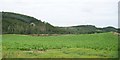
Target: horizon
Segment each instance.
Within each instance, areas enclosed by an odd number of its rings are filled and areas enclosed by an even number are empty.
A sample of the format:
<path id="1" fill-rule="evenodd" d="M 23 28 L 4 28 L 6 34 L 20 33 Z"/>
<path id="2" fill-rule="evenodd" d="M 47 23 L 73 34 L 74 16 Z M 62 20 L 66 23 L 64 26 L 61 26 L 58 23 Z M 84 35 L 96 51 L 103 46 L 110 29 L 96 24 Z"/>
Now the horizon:
<path id="1" fill-rule="evenodd" d="M 83 0 L 85 1 L 81 0 L 82 1 L 77 0 L 50 0 L 52 1 L 46 0 L 45 1 L 39 0 L 35 1 L 29 0 L 29 2 L 26 0 L 27 1 L 21 0 L 22 1 L 15 0 L 11 1 L 5 0 L 4 1 L 0 1 L 1 2 L 0 7 L 1 7 L 1 11 L 10 12 L 18 13 L 26 15 L 31 16 L 40 20 L 43 21 L 47 22 L 54 26 L 65 27 L 81 25 L 95 25 L 97 27 L 104 27 L 111 26 L 117 28 L 118 28 L 118 15 L 117 17 L 118 11 L 118 0 L 109 0 L 111 1 L 103 0 L 98 1 L 94 0 L 89 1 L 87 0 Z"/>
<path id="2" fill-rule="evenodd" d="M 80 25 L 76 25 L 64 26 L 54 26 L 57 27 L 71 27 L 84 25 L 90 25 L 94 26 L 98 28 L 102 28 L 109 27 L 119 28 L 120 27 L 108 26 L 110 25 L 101 27 L 95 25 L 89 24 L 78 24 Z M 35 19 L 40 20 L 42 22 L 48 23 L 52 25 L 53 27 L 54 25 L 46 21 L 42 21 L 43 20 L 38 19 L 35 17 L 28 15 L 20 13 L 13 12 L 9 12 L 10 13 L 14 13 L 23 15 L 35 18 Z M 9 11 L 1 11 L 3 12 L 7 12 Z"/>

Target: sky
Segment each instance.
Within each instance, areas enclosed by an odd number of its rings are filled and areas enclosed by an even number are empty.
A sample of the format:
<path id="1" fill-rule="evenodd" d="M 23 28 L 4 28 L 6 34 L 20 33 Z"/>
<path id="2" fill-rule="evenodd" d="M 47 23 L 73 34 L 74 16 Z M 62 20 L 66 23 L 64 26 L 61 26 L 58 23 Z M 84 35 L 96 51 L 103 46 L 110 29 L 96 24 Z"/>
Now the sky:
<path id="1" fill-rule="evenodd" d="M 48 22 L 49 23 L 55 26 L 68 26 L 85 25 L 94 25 L 98 27 L 105 27 L 109 26 L 118 27 L 118 1 L 120 0 L 0 0 L 0 11 L 11 12 L 13 12 L 22 14 L 35 17 L 36 18 L 42 21 Z"/>

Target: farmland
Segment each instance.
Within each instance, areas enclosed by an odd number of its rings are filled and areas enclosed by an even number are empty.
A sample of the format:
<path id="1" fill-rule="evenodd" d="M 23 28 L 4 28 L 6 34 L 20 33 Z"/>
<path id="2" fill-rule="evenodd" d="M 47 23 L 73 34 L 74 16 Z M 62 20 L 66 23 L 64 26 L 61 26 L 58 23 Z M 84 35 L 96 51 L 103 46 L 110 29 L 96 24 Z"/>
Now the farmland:
<path id="1" fill-rule="evenodd" d="M 118 57 L 118 38 L 117 34 L 112 33 L 114 32 L 110 32 L 108 33 L 104 33 L 88 34 L 73 34 L 65 35 L 49 36 L 33 36 L 29 35 L 13 34 L 4 34 L 2 38 L 3 38 L 3 42 L 2 40 L 3 46 L 2 45 L 3 51 L 3 58 L 114 58 Z"/>

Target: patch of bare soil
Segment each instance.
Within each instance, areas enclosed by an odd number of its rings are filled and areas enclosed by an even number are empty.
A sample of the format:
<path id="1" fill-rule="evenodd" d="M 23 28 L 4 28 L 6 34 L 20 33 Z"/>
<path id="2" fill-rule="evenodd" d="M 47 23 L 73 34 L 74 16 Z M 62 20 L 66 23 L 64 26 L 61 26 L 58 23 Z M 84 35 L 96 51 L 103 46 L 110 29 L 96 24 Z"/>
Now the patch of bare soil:
<path id="1" fill-rule="evenodd" d="M 116 35 L 120 35 L 119 33 L 115 32 L 112 34 Z"/>
<path id="2" fill-rule="evenodd" d="M 31 36 L 58 36 L 62 34 L 60 34 L 31 34 Z"/>
<path id="3" fill-rule="evenodd" d="M 47 51 L 41 51 L 35 50 L 37 51 L 24 51 L 22 52 L 33 53 L 43 53 Z"/>

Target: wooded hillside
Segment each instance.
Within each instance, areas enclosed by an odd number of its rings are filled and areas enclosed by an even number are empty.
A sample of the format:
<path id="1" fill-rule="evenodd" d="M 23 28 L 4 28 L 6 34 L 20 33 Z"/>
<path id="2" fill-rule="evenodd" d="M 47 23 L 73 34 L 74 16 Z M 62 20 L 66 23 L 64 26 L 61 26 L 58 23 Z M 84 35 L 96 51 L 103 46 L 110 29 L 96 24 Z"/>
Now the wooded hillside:
<path id="1" fill-rule="evenodd" d="M 46 22 L 42 22 L 42 21 L 30 16 L 25 15 L 16 13 L 8 12 L 2 12 L 2 28 L 3 34 L 88 34 L 95 33 L 110 32 L 117 32 L 117 29 L 113 27 L 98 28 L 93 25 L 82 25 L 67 27 L 56 27 L 52 25 L 51 24 Z"/>

